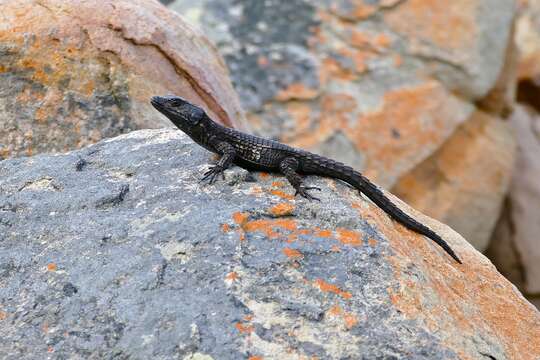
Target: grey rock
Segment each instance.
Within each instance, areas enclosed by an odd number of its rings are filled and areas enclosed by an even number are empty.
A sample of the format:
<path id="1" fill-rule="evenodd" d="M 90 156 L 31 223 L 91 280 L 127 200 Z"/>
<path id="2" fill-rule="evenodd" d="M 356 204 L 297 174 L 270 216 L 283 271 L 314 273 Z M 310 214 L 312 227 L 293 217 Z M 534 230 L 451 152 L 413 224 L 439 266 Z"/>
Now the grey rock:
<path id="1" fill-rule="evenodd" d="M 213 157 L 178 131 L 166 129 L 132 132 L 65 155 L 44 155 L 0 161 L 0 359 L 86 359 L 91 358 L 152 359 L 246 359 L 253 355 L 269 359 L 294 359 L 311 356 L 323 359 L 459 359 L 463 353 L 473 358 L 515 358 L 512 348 L 534 357 L 540 355 L 533 341 L 540 333 L 540 316 L 487 261 L 452 230 L 437 227 L 466 262 L 461 268 L 425 239 L 400 229 L 384 214 L 345 185 L 316 178 L 306 180 L 322 188 L 322 203 L 287 199 L 293 190 L 280 184 L 282 177 L 253 174 L 234 168 L 225 173 L 227 179 L 211 186 L 197 182 Z M 492 308 L 483 311 L 482 298 L 509 311 L 491 319 Z M 529 332 L 510 336 L 515 317 Z M 278 210 L 290 206 L 292 212 Z M 498 329 L 501 321 L 509 326 Z"/>

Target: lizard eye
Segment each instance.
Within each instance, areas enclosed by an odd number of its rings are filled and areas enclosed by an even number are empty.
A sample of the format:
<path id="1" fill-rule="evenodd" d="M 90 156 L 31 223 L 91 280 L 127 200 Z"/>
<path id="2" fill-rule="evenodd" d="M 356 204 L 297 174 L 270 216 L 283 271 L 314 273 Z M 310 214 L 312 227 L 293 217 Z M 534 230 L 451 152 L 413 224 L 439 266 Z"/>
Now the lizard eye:
<path id="1" fill-rule="evenodd" d="M 174 98 L 170 100 L 169 99 L 169 104 L 175 107 L 177 107 L 183 105 L 185 102 L 178 98 Z"/>
<path id="2" fill-rule="evenodd" d="M 189 117 L 192 123 L 196 124 L 200 122 L 203 118 L 205 113 L 202 109 L 195 107 L 194 106 L 190 113 L 190 117 Z"/>

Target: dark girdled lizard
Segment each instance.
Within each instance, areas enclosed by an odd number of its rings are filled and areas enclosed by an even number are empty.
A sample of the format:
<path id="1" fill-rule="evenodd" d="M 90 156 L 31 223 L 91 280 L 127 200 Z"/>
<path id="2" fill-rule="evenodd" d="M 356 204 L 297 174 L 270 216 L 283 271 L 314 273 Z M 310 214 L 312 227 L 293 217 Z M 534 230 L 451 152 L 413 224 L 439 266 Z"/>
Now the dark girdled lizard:
<path id="1" fill-rule="evenodd" d="M 220 160 L 205 173 L 203 179 L 213 183 L 219 175 L 233 163 L 246 169 L 282 173 L 296 190 L 296 194 L 311 200 L 319 200 L 308 192 L 320 188 L 305 186 L 300 174 L 324 176 L 341 180 L 349 184 L 364 194 L 392 218 L 406 227 L 431 239 L 444 249 L 452 258 L 461 264 L 461 261 L 445 241 L 437 234 L 405 213 L 393 203 L 380 189 L 361 174 L 353 169 L 341 163 L 321 156 L 274 141 L 243 133 L 233 129 L 225 127 L 215 122 L 200 108 L 179 97 L 173 96 L 155 97 L 151 99 L 151 104 L 197 143 L 211 152 L 221 155 Z"/>

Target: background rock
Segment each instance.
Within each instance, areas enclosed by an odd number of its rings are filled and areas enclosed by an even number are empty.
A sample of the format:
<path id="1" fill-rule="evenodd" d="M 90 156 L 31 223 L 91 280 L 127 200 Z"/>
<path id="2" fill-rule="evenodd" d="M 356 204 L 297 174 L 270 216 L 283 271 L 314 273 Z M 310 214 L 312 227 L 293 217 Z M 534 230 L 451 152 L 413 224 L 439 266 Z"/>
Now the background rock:
<path id="1" fill-rule="evenodd" d="M 519 70 L 519 79 L 533 79 L 540 76 L 540 64 L 538 60 L 540 59 L 540 2 L 536 0 L 519 0 L 520 10 L 517 20 L 516 43 L 520 51 Z"/>
<path id="2" fill-rule="evenodd" d="M 129 1 L 49 0 L 1 0 L 2 12 L 0 26 L 0 133 L 0 159 L 20 155 L 29 155 L 40 152 L 61 152 L 138 128 L 166 126 L 168 122 L 158 120 L 147 99 L 154 94 L 175 93 L 186 97 L 202 105 L 219 120 L 228 125 L 242 126 L 243 118 L 237 97 L 230 83 L 223 61 L 203 35 L 190 27 L 176 14 L 168 10 L 154 0 Z"/>
<path id="3" fill-rule="evenodd" d="M 211 156 L 176 130 L 141 130 L 62 156 L 45 155 L 0 161 L 0 357 L 8 359 L 24 357 L 92 358 L 131 357 L 149 358 L 212 359 L 266 358 L 271 359 L 318 357 L 324 359 L 357 358 L 359 353 L 368 358 L 427 359 L 537 359 L 540 355 L 540 315 L 487 260 L 451 229 L 418 213 L 413 213 L 446 238 L 465 262 L 459 266 L 430 241 L 399 226 L 375 206 L 361 198 L 353 189 L 330 180 L 309 177 L 308 181 L 323 188 L 321 203 L 292 198 L 292 190 L 281 177 L 258 173 L 251 176 L 236 167 L 226 173 L 227 180 L 210 187 L 197 183 Z"/>
<path id="4" fill-rule="evenodd" d="M 521 106 L 517 108 L 512 118 L 512 122 L 519 140 L 519 148 L 515 172 L 509 194 L 507 205 L 508 210 L 505 217 L 501 219 L 492 250 L 492 258 L 497 267 L 505 274 L 516 277 L 515 272 L 515 262 L 510 255 L 497 249 L 508 247 L 509 242 L 515 249 L 522 273 L 516 284 L 522 288 L 527 293 L 533 296 L 540 294 L 540 253 L 538 235 L 540 231 L 540 134 L 540 116 L 533 111 Z"/>
<path id="5" fill-rule="evenodd" d="M 518 65 L 518 81 L 517 100 L 521 105 L 517 107 L 511 123 L 515 129 L 519 149 L 517 163 L 514 173 L 510 193 L 505 203 L 505 207 L 493 236 L 487 254 L 501 272 L 515 283 L 533 303 L 540 307 L 540 273 L 538 269 L 538 257 L 537 250 L 540 245 L 538 234 L 538 225 L 540 221 L 538 206 L 540 167 L 537 160 L 540 149 L 538 145 L 540 136 L 540 66 L 540 22 L 538 21 L 540 12 L 540 2 L 531 0 L 519 0 L 520 9 L 516 22 L 515 42 L 519 50 Z"/>
<path id="6" fill-rule="evenodd" d="M 515 154 L 515 140 L 509 124 L 478 110 L 470 120 L 460 126 L 452 137 L 434 154 L 411 172 L 403 177 L 393 191 L 416 209 L 425 212 L 456 229 L 478 249 L 483 251 L 487 248 L 502 207 L 502 200 L 506 195 L 510 179 L 508 175 L 512 173 Z"/>
<path id="7" fill-rule="evenodd" d="M 200 1 L 176 0 L 168 5 L 205 30 L 218 46 L 230 69 L 233 82 L 247 111 L 248 120 L 256 132 L 342 161 L 365 173 L 383 187 L 395 189 L 414 204 L 422 204 L 425 213 L 450 223 L 481 251 L 485 248 L 499 213 L 510 174 L 500 173 L 498 181 L 490 181 L 483 185 L 471 186 L 470 180 L 479 173 L 484 180 L 512 167 L 513 156 L 508 155 L 495 159 L 481 147 L 488 147 L 498 153 L 513 154 L 514 145 L 504 125 L 490 123 L 496 134 L 489 131 L 468 132 L 462 129 L 477 128 L 477 118 L 490 118 L 496 121 L 507 115 L 513 104 L 516 66 L 512 35 L 515 2 L 511 0 L 467 0 L 448 2 L 418 0 L 404 1 L 363 1 L 359 0 L 285 1 L 204 0 Z M 425 177 L 437 178 L 441 171 L 428 164 L 454 162 L 449 192 L 425 183 Z M 457 143 L 477 144 L 468 156 L 485 165 L 477 168 L 471 164 L 458 164 L 463 153 Z M 409 191 L 408 186 L 412 181 L 416 186 Z M 447 203 L 427 201 L 437 198 Z"/>

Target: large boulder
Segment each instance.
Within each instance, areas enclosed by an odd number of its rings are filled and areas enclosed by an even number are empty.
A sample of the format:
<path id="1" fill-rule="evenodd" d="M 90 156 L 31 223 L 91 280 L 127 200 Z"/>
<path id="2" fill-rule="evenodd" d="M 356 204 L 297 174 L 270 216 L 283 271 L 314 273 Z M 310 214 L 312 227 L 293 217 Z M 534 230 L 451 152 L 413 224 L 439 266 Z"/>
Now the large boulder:
<path id="1" fill-rule="evenodd" d="M 519 65 L 519 78 L 525 80 L 539 79 L 540 73 L 540 2 L 536 0 L 520 0 L 519 15 L 516 22 L 516 34 L 515 39 L 520 52 Z"/>
<path id="2" fill-rule="evenodd" d="M 343 183 L 311 177 L 307 181 L 322 188 L 320 203 L 294 198 L 283 177 L 260 173 L 250 174 L 236 167 L 226 172 L 226 180 L 210 186 L 197 183 L 212 156 L 178 131 L 168 129 L 133 132 L 62 156 L 45 155 L 0 161 L 0 358 L 168 358 L 191 359 L 345 359 L 536 359 L 540 357 L 540 315 L 489 262 L 453 230 L 400 204 L 402 208 L 440 232 L 465 262 L 460 266 L 431 241 L 393 222 L 386 214 Z"/>
<path id="3" fill-rule="evenodd" d="M 516 21 L 515 41 L 518 49 L 518 83 L 517 100 L 520 104 L 512 117 L 511 123 L 517 135 L 519 150 L 510 190 L 504 211 L 500 218 L 487 253 L 500 271 L 511 280 L 533 301 L 540 307 L 540 240 L 538 236 L 540 229 L 540 186 L 540 160 L 539 156 L 540 144 L 540 2 L 536 0 L 520 0 L 519 12 Z"/>
<path id="4" fill-rule="evenodd" d="M 524 106 L 518 106 L 512 118 L 512 123 L 519 141 L 518 153 L 515 170 L 506 204 L 507 210 L 501 219 L 491 247 L 489 255 L 500 270 L 504 274 L 517 279 L 516 284 L 527 293 L 537 297 L 540 292 L 540 226 L 540 116 L 531 109 Z M 521 270 L 521 278 L 514 275 L 516 267 Z M 513 257 L 508 244 L 516 251 L 517 256 Z M 515 265 L 517 260 L 519 266 Z"/>
<path id="5" fill-rule="evenodd" d="M 488 246 L 503 204 L 502 200 L 507 194 L 515 156 L 515 140 L 510 124 L 478 110 L 471 119 L 459 127 L 456 132 L 439 150 L 408 174 L 403 177 L 393 190 L 396 194 L 416 208 L 432 216 L 456 229 L 478 249 L 485 250 Z M 485 158 L 489 153 L 489 159 Z"/>
<path id="6" fill-rule="evenodd" d="M 510 176 L 505 170 L 512 166 L 513 156 L 495 158 L 482 150 L 493 149 L 498 153 L 513 153 L 514 146 L 504 125 L 492 124 L 492 131 L 475 131 L 473 140 L 464 128 L 475 128 L 478 117 L 490 117 L 499 122 L 513 104 L 514 70 L 512 39 L 512 23 L 515 12 L 515 0 L 463 0 L 448 2 L 419 0 L 403 1 L 331 0 L 319 1 L 181 0 L 174 0 L 168 5 L 206 31 L 225 57 L 251 126 L 258 133 L 338 159 L 364 172 L 384 187 L 403 192 L 413 202 L 427 204 L 423 209 L 430 215 L 449 222 L 479 249 L 483 250 L 492 232 Z M 474 157 L 486 169 L 494 169 L 482 175 L 480 182 L 497 172 L 501 174 L 500 182 L 486 181 L 483 190 L 490 196 L 479 198 L 467 182 L 479 172 L 467 164 L 455 171 L 451 192 L 462 194 L 460 201 L 453 201 L 436 186 L 422 186 L 428 163 L 446 161 L 435 158 L 443 155 L 457 163 L 463 151 L 449 143 L 477 143 Z M 412 180 L 418 185 L 410 192 L 406 185 Z M 437 198 L 446 203 L 432 204 L 427 198 Z M 438 170 L 432 167 L 430 176 L 436 177 Z"/>
<path id="7" fill-rule="evenodd" d="M 168 123 L 159 119 L 147 101 L 151 95 L 167 93 L 182 95 L 203 106 L 219 121 L 229 125 L 242 126 L 243 118 L 237 97 L 231 85 L 223 61 L 205 37 L 184 22 L 182 18 L 154 0 L 131 1 L 127 0 L 2 0 L 0 30 L 0 159 L 42 152 L 62 152 L 137 128 L 161 127 Z"/>

